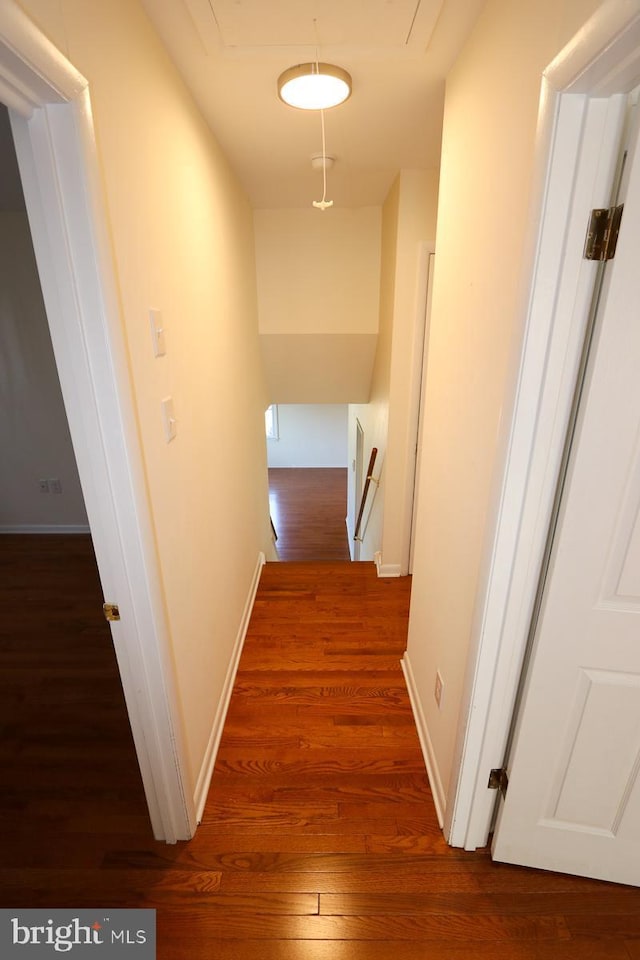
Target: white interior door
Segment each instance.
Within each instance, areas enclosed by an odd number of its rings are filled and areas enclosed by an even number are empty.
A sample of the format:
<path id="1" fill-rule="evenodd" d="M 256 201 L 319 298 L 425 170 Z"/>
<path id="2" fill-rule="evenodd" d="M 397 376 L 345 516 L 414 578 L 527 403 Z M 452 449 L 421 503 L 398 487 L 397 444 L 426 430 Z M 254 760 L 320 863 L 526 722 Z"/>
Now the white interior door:
<path id="1" fill-rule="evenodd" d="M 630 160 L 628 190 L 616 257 L 609 265 L 572 451 L 509 768 L 509 785 L 494 834 L 493 857 L 498 860 L 640 885 L 640 522 L 640 150 Z"/>

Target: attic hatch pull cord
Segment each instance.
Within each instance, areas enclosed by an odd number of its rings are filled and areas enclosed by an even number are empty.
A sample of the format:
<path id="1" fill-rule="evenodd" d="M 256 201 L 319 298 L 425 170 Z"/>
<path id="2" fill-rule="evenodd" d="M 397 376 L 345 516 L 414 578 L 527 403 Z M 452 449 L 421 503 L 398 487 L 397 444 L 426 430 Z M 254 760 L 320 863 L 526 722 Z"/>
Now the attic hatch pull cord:
<path id="1" fill-rule="evenodd" d="M 318 201 L 313 201 L 313 206 L 323 211 L 333 205 L 333 200 L 326 201 L 327 183 L 326 152 L 325 121 L 324 120 L 324 110 L 320 109 L 321 118 L 322 140 L 322 156 L 323 178 L 323 193 L 322 200 Z"/>
<path id="2" fill-rule="evenodd" d="M 325 121 L 323 108 L 321 109 L 322 151 L 323 183 L 323 193 L 322 200 L 318 201 L 313 201 L 313 206 L 323 212 L 328 208 L 333 207 L 333 201 L 326 201 L 327 183 L 326 150 Z M 319 46 L 317 18 L 313 17 L 313 21 L 316 44 L 316 70 L 318 74 L 320 73 L 319 64 Z"/>

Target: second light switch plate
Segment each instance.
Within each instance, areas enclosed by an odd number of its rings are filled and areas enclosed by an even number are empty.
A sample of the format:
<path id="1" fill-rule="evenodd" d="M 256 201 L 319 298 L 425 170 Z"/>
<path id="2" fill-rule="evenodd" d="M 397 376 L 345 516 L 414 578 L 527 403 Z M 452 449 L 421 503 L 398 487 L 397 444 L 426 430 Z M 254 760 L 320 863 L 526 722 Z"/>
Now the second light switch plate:
<path id="1" fill-rule="evenodd" d="M 152 340 L 154 356 L 159 357 L 166 354 L 165 333 L 161 310 L 151 308 L 149 312 Z"/>
<path id="2" fill-rule="evenodd" d="M 173 397 L 166 397 L 161 402 L 163 421 L 166 441 L 168 443 L 176 437 L 177 431 L 177 422 L 175 416 Z"/>

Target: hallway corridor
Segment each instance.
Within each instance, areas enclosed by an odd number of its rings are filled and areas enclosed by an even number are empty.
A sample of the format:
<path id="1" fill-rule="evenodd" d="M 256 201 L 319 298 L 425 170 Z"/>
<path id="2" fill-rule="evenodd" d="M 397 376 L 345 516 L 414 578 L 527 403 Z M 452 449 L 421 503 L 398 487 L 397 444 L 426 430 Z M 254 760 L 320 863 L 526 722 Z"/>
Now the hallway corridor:
<path id="1" fill-rule="evenodd" d="M 486 850 L 470 853 L 447 847 L 438 826 L 400 665 L 405 644 L 410 580 L 377 578 L 372 563 L 270 563 L 263 571 L 201 825 L 192 841 L 169 846 L 151 839 L 108 630 L 99 610 L 94 563 L 88 538 L 0 539 L 0 585 L 4 614 L 0 645 L 2 698 L 3 790 L 0 799 L 0 903 L 5 907 L 151 907 L 156 909 L 159 960 L 640 960 L 640 890 L 492 863 Z"/>
<path id="2" fill-rule="evenodd" d="M 640 936 L 640 892 L 591 881 L 494 864 L 485 850 L 470 853 L 448 847 L 439 829 L 400 664 L 406 641 L 410 579 L 378 579 L 373 564 L 271 563 L 264 568 L 203 818 L 197 837 L 180 852 L 173 868 L 205 871 L 210 887 L 186 907 L 176 903 L 158 912 L 163 960 L 364 960 L 637 960 L 636 939 L 625 945 L 625 936 Z"/>
<path id="3" fill-rule="evenodd" d="M 303 561 L 350 560 L 346 526 L 347 500 L 347 468 L 270 468 L 268 472 L 269 478 L 269 496 L 271 517 L 278 536 L 276 547 L 281 561 Z"/>

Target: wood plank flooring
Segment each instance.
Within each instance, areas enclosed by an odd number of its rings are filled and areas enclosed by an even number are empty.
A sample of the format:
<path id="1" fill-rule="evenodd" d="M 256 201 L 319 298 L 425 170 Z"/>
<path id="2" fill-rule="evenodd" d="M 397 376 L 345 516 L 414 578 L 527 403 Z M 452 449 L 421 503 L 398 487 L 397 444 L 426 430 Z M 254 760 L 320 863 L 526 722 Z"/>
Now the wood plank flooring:
<path id="1" fill-rule="evenodd" d="M 269 468 L 270 511 L 278 537 L 276 547 L 281 561 L 305 561 L 350 560 L 345 518 L 347 511 L 347 468 Z"/>
<path id="2" fill-rule="evenodd" d="M 0 629 L 0 719 L 2 758 L 0 805 L 0 906 L 149 906 L 157 908 L 159 960 L 563 960 L 640 960 L 640 890 L 492 863 L 486 850 L 468 853 L 446 847 L 438 826 L 399 663 L 405 644 L 409 580 L 378 580 L 371 564 L 321 563 L 272 563 L 265 567 L 240 665 L 201 827 L 192 841 L 167 847 L 151 838 L 107 628 L 102 619 L 89 540 L 66 538 L 0 538 L 0 595 L 4 617 Z"/>
<path id="3" fill-rule="evenodd" d="M 0 541 L 0 822 L 0 868 L 3 872 L 0 904 L 12 894 L 6 870 L 46 864 L 98 866 L 108 834 L 150 835 L 146 808 L 110 634 L 102 613 L 102 597 L 89 536 L 0 536 Z"/>

